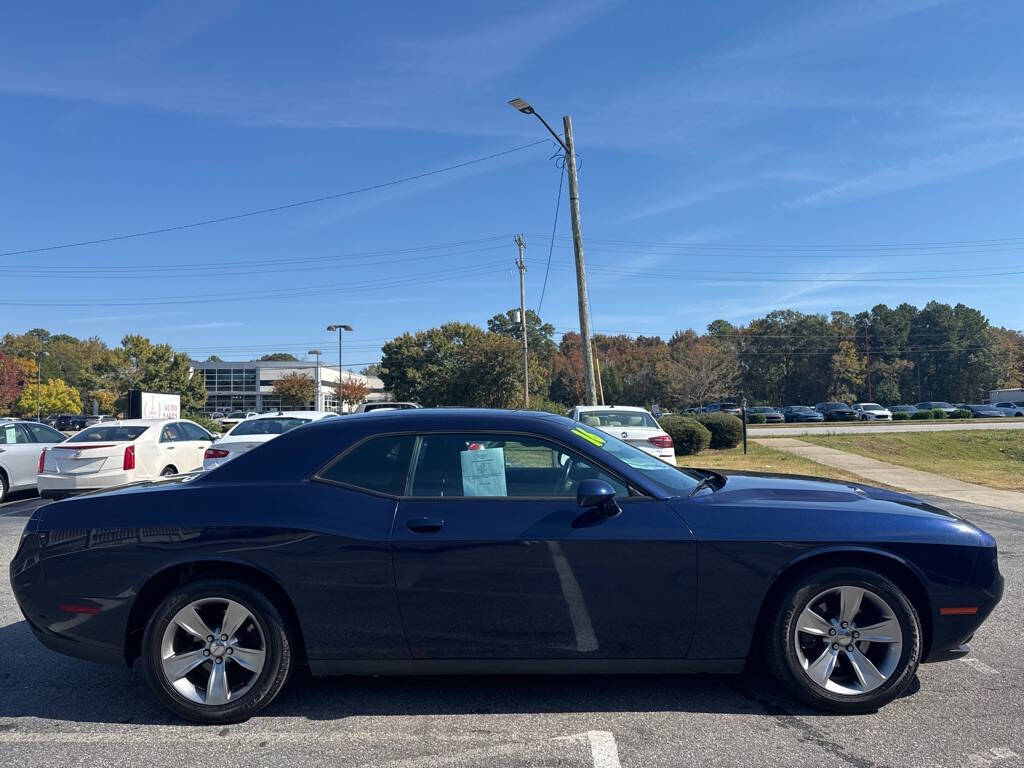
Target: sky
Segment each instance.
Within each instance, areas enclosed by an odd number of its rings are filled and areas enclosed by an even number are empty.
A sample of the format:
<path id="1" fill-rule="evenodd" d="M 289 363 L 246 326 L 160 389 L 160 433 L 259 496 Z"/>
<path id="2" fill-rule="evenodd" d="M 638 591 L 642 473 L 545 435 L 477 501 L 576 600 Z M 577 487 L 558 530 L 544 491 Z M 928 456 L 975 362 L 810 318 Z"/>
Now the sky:
<path id="1" fill-rule="evenodd" d="M 338 341 L 325 325 L 346 322 L 344 365 L 355 369 L 376 361 L 387 338 L 454 320 L 478 323 L 519 303 L 515 232 L 526 236 L 527 304 L 561 333 L 578 327 L 568 198 L 553 142 L 539 122 L 506 106 L 508 98 L 524 97 L 560 132 L 562 115 L 572 114 L 593 326 L 596 332 L 663 335 L 723 318 L 739 325 L 775 309 L 858 312 L 880 303 L 962 302 L 977 307 L 996 325 L 1024 328 L 1024 89 L 1024 5 L 1014 1 L 866 0 L 843 2 L 588 2 L 278 3 L 205 0 L 198 2 L 21 3 L 8 7 L 0 37 L 0 333 L 40 328 L 117 343 L 125 333 L 142 333 L 200 358 L 247 359 L 269 352 L 321 349 L 334 364 Z"/>

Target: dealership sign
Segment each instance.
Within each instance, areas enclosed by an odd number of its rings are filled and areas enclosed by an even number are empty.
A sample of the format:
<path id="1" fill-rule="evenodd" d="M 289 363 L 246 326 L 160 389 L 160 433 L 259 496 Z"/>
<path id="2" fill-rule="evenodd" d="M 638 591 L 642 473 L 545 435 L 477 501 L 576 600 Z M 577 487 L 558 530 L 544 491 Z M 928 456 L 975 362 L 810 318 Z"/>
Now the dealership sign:
<path id="1" fill-rule="evenodd" d="M 135 390 L 130 393 L 129 404 L 129 418 L 155 419 L 176 419 L 181 418 L 180 395 L 168 393 L 152 393 Z"/>

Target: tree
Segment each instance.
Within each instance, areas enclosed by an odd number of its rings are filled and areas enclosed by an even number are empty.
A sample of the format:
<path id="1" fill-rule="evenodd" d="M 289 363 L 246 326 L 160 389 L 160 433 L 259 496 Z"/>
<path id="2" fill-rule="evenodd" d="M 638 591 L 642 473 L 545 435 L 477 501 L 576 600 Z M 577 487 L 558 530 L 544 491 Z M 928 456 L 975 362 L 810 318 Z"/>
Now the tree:
<path id="1" fill-rule="evenodd" d="M 735 350 L 728 346 L 709 341 L 706 337 L 674 345 L 670 359 L 663 367 L 663 374 L 667 379 L 668 390 L 671 401 L 678 405 L 704 405 L 714 400 L 734 395 L 740 379 L 740 367 Z"/>
<path id="2" fill-rule="evenodd" d="M 12 412 L 25 383 L 24 370 L 18 359 L 0 351 L 0 415 L 8 415 Z"/>
<path id="3" fill-rule="evenodd" d="M 297 407 L 307 407 L 310 402 L 314 401 L 317 393 L 315 380 L 307 374 L 300 372 L 294 372 L 285 375 L 274 381 L 273 390 L 281 399 L 283 405 Z"/>
<path id="4" fill-rule="evenodd" d="M 201 376 L 193 375 L 188 355 L 176 352 L 167 344 L 153 344 L 149 339 L 139 335 L 126 335 L 122 340 L 122 347 L 112 351 L 111 371 L 107 378 L 109 388 L 117 393 L 119 406 L 124 409 L 127 403 L 127 392 L 137 389 L 144 391 L 178 393 L 181 397 L 181 408 L 183 412 L 195 412 L 201 409 L 206 399 L 205 385 Z"/>
<path id="5" fill-rule="evenodd" d="M 277 353 L 265 354 L 258 359 L 261 361 L 298 362 L 298 358 L 294 355 L 290 353 L 276 352 Z"/>
<path id="6" fill-rule="evenodd" d="M 17 403 L 17 412 L 22 415 L 36 415 L 37 409 L 41 413 L 80 413 L 82 409 L 81 400 L 76 389 L 60 379 L 49 379 L 39 387 L 37 392 L 35 387 L 26 388 L 22 393 Z"/>
<path id="7" fill-rule="evenodd" d="M 336 384 L 336 393 L 339 403 L 346 405 L 357 405 L 363 403 L 371 390 L 368 386 L 359 379 L 347 378 L 343 378 Z"/>
<path id="8" fill-rule="evenodd" d="M 212 362 L 216 363 L 223 362 L 222 358 L 216 355 L 209 355 L 205 362 Z"/>
<path id="9" fill-rule="evenodd" d="M 88 401 L 96 400 L 99 414 L 113 414 L 116 408 L 117 395 L 113 391 L 102 389 L 97 389 L 89 393 Z"/>
<path id="10" fill-rule="evenodd" d="M 383 373 L 381 364 L 377 363 L 373 363 L 362 368 L 360 372 L 363 376 L 381 378 Z"/>
<path id="11" fill-rule="evenodd" d="M 854 401 L 865 382 L 865 362 L 858 354 L 855 344 L 850 341 L 841 341 L 839 345 L 839 351 L 832 355 L 831 361 L 831 378 L 828 390 L 828 397 L 838 401 Z"/>
<path id="12" fill-rule="evenodd" d="M 555 329 L 551 323 L 544 323 L 535 311 L 526 309 L 526 324 L 528 347 L 531 352 L 535 353 L 539 364 L 548 367 L 557 351 L 557 346 L 553 340 Z M 516 320 L 519 309 L 511 309 L 503 314 L 496 314 L 487 321 L 488 331 L 515 339 L 521 344 L 522 340 L 522 329 L 520 321 Z"/>

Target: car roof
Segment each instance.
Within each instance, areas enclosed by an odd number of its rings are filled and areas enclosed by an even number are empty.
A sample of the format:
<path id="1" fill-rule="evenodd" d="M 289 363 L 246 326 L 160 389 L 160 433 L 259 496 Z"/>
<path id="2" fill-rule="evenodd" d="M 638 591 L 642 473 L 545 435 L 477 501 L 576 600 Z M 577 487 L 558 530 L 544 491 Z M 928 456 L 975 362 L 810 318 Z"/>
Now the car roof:
<path id="1" fill-rule="evenodd" d="M 260 414 L 247 420 L 247 421 L 268 418 L 279 418 L 283 417 L 290 418 L 311 418 L 331 416 L 337 416 L 336 412 L 328 411 L 296 410 L 292 411 L 278 411 Z"/>
<path id="2" fill-rule="evenodd" d="M 576 410 L 580 412 L 600 411 L 609 410 L 649 413 L 649 411 L 643 407 L 631 406 L 599 405 L 581 405 L 576 406 Z"/>

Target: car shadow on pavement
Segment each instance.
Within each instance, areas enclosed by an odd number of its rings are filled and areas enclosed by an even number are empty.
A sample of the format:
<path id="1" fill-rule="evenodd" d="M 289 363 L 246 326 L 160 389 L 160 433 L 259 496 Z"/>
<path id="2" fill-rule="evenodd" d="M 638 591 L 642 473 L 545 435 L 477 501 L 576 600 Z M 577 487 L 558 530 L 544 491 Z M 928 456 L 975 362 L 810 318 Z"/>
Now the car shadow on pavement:
<path id="1" fill-rule="evenodd" d="M 779 717 L 830 715 L 798 704 L 766 673 L 754 669 L 743 675 L 562 675 L 354 677 L 315 678 L 300 670 L 264 714 L 274 717 L 299 717 L 319 721 L 378 716 L 579 713 L 590 712 L 680 712 L 761 715 Z M 150 695 L 139 670 L 90 663 L 61 655 L 42 647 L 23 620 L 0 629 L 0 718 L 27 717 L 78 722 L 179 725 L 184 722 L 162 709 Z M 919 687 L 916 679 L 906 695 L 912 695 Z"/>

